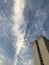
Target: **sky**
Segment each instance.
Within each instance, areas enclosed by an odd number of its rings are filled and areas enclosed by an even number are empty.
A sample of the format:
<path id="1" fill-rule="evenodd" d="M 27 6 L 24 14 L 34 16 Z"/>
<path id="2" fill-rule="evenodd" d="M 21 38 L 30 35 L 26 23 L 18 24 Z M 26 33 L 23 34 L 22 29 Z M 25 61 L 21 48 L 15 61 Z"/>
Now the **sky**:
<path id="1" fill-rule="evenodd" d="M 41 36 L 39 35 L 44 35 L 45 37 L 49 39 L 49 0 L 0 0 L 0 65 L 34 65 L 34 60 L 32 47 L 32 43 L 36 38 L 37 40 L 37 37 Z"/>

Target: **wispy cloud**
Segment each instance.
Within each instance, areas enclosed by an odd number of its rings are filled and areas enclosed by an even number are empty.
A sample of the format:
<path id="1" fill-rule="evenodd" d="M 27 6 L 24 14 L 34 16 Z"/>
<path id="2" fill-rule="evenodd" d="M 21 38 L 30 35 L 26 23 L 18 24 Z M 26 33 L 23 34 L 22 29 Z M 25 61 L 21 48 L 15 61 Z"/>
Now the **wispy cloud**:
<path id="1" fill-rule="evenodd" d="M 12 16 L 14 23 L 13 28 L 14 34 L 17 38 L 16 42 L 15 40 L 16 46 L 15 44 L 16 52 L 14 65 L 18 64 L 17 63 L 19 53 L 22 47 L 24 47 L 24 37 L 25 33 L 24 32 L 22 33 L 21 34 L 22 30 L 20 28 L 24 23 L 23 10 L 24 10 L 25 2 L 24 0 L 16 0 L 14 4 L 14 10 L 13 8 L 14 15 Z M 17 55 L 17 56 L 16 57 L 16 55 Z"/>

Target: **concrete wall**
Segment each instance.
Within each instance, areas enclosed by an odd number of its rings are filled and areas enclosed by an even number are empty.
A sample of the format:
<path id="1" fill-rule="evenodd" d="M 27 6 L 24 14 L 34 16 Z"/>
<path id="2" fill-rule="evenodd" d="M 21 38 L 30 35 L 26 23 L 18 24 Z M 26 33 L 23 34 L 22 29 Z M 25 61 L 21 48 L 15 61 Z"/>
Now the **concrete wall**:
<path id="1" fill-rule="evenodd" d="M 49 53 L 47 49 L 45 44 L 44 37 L 42 36 L 40 36 L 37 40 L 40 50 L 42 59 L 43 61 L 43 65 L 49 65 Z M 42 65 L 39 57 L 39 53 L 37 52 L 39 52 L 37 48 L 36 41 L 32 43 L 33 53 L 34 55 L 34 59 L 35 65 Z M 46 44 L 47 44 L 47 43 L 46 42 Z"/>
<path id="2" fill-rule="evenodd" d="M 37 65 L 41 65 L 40 62 L 38 52 L 36 44 L 36 42 L 33 42 L 33 46 L 32 44 L 33 48 L 32 46 L 33 50 L 34 60 L 34 64 Z"/>

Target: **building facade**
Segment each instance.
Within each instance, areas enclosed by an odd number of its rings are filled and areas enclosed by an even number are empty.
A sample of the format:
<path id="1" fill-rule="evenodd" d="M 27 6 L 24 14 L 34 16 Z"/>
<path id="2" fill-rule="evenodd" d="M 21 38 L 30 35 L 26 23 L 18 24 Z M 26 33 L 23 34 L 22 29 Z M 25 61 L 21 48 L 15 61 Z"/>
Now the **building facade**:
<path id="1" fill-rule="evenodd" d="M 33 52 L 34 58 L 34 64 L 37 65 L 49 65 L 49 40 L 47 40 L 44 36 L 40 36 L 39 38 L 32 43 Z"/>

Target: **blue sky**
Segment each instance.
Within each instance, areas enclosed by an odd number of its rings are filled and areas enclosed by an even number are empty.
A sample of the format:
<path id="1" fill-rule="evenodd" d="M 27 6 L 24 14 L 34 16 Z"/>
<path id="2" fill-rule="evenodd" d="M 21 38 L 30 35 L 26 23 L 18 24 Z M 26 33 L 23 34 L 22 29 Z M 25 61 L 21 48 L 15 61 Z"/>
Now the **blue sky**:
<path id="1" fill-rule="evenodd" d="M 30 65 L 34 65 L 34 62 L 32 48 L 32 44 L 31 46 L 32 40 L 33 42 L 36 38 L 37 39 L 38 36 L 43 35 L 47 37 L 49 40 L 49 0 L 0 0 L 0 65 L 28 65 L 26 64 Z"/>

